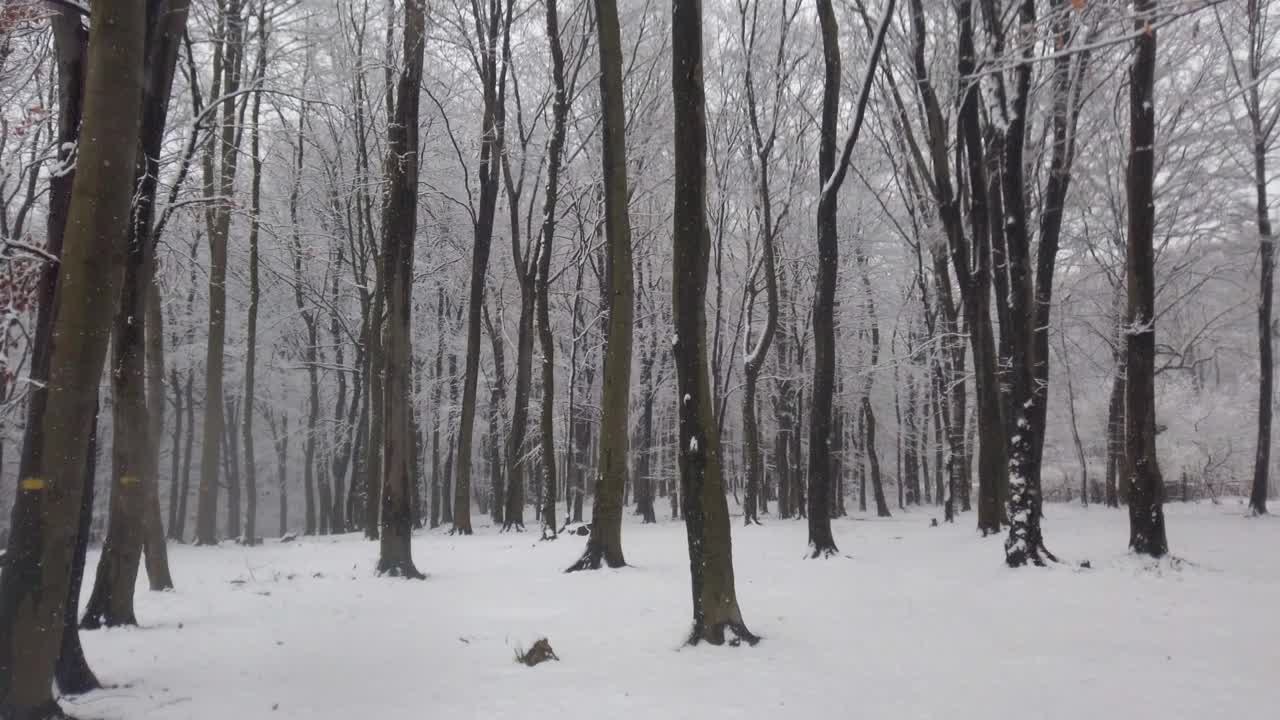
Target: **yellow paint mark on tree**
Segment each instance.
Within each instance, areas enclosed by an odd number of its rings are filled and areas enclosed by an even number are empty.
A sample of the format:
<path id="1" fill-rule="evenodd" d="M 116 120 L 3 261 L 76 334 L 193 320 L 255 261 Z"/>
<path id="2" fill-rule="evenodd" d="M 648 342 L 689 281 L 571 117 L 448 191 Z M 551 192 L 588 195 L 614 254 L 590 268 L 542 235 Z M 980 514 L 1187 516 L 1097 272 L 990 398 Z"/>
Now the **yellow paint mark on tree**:
<path id="1" fill-rule="evenodd" d="M 138 477 L 129 475 L 123 475 L 120 480 L 120 484 L 123 486 L 131 486 L 139 484 L 140 481 Z"/>
<path id="2" fill-rule="evenodd" d="M 44 478 L 34 477 L 22 479 L 20 486 L 21 490 L 26 491 L 40 491 L 45 489 L 46 485 Z"/>

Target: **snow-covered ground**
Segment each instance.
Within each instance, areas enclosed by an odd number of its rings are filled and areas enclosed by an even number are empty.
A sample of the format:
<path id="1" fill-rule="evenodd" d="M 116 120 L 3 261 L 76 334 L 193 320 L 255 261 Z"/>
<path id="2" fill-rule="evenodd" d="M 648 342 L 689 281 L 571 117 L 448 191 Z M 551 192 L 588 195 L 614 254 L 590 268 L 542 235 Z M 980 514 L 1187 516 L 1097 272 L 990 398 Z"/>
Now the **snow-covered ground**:
<path id="1" fill-rule="evenodd" d="M 414 540 L 415 560 L 430 576 L 424 583 L 373 577 L 375 546 L 352 535 L 246 548 L 175 547 L 170 551 L 177 592 L 153 594 L 140 585 L 137 606 L 142 628 L 83 633 L 90 661 L 111 689 L 66 701 L 67 710 L 85 718 L 453 718 L 698 718 L 1018 718 L 1092 720 L 1111 718 L 1266 719 L 1280 716 L 1280 518 L 1248 519 L 1239 503 L 1167 506 L 1170 543 L 1180 562 L 1149 563 L 1126 554 L 1126 512 L 1051 504 L 1045 524 L 1047 542 L 1066 562 L 1055 569 L 1010 571 L 1002 563 L 1001 539 L 977 537 L 968 514 L 959 526 L 930 527 L 925 509 L 884 520 L 858 517 L 834 523 L 842 558 L 802 560 L 806 534 L 804 522 L 770 520 L 761 528 L 733 527 L 737 588 L 746 622 L 764 641 L 756 647 L 682 647 L 691 614 L 684 525 L 672 522 L 624 527 L 627 569 L 564 575 L 585 541 L 577 536 L 539 543 L 536 533 L 502 534 L 484 525 L 469 539 L 427 532 Z M 532 669 L 513 662 L 514 651 L 546 635 L 561 659 Z"/>

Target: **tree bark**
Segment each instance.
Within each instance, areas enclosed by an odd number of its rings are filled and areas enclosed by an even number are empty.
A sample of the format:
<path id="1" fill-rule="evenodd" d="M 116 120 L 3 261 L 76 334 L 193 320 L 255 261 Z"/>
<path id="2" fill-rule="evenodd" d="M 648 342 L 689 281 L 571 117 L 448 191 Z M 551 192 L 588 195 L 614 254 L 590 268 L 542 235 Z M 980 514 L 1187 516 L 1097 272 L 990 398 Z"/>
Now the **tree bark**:
<path id="1" fill-rule="evenodd" d="M 60 691 L 65 694 L 80 694 L 101 688 L 101 683 L 88 665 L 79 635 L 79 607 L 93 512 L 98 450 L 97 442 L 100 402 L 95 404 L 95 414 L 86 461 L 85 476 L 85 490 L 81 500 L 67 603 L 63 613 L 63 633 L 59 655 L 55 667 L 55 680 Z"/>
<path id="2" fill-rule="evenodd" d="M 1273 405 L 1273 380 L 1272 317 L 1275 265 L 1275 245 L 1268 206 L 1266 156 L 1274 125 L 1265 123 L 1259 90 L 1265 44 L 1263 5 L 1259 0 L 1247 0 L 1246 10 L 1247 14 L 1249 51 L 1248 58 L 1248 91 L 1245 97 L 1246 109 L 1251 122 L 1260 264 L 1260 296 L 1258 310 L 1259 370 L 1259 395 L 1257 415 L 1257 436 L 1252 485 L 1249 504 L 1253 514 L 1267 514 Z"/>
<path id="3" fill-rule="evenodd" d="M 537 256 L 536 293 L 536 318 L 541 354 L 541 393 L 540 416 L 541 466 L 543 476 L 543 536 L 555 538 L 556 474 L 554 428 L 554 340 L 549 311 L 550 262 L 556 229 L 561 167 L 570 101 L 566 88 L 564 55 L 560 35 L 557 0 L 546 0 L 546 29 L 552 64 L 552 79 L 554 87 L 552 133 L 548 148 L 547 182 L 544 197 L 543 222 Z M 519 508 L 507 507 L 508 519 L 514 508 L 521 521 L 523 516 L 523 496 Z"/>
<path id="4" fill-rule="evenodd" d="M 425 577 L 414 565 L 411 553 L 412 511 L 410 498 L 414 447 L 412 432 L 410 364 L 412 360 L 410 322 L 417 206 L 419 100 L 424 58 L 425 10 L 421 0 L 406 0 L 404 9 L 403 56 L 405 64 L 397 81 L 396 114 L 389 130 L 386 170 L 388 192 L 384 209 L 383 240 L 388 317 L 384 363 L 385 382 L 383 464 L 378 574 L 409 578 Z"/>
<path id="5" fill-rule="evenodd" d="M 256 460 L 253 429 L 256 380 L 257 323 L 261 290 L 259 278 L 259 237 L 261 209 L 261 185 L 263 161 L 260 151 L 260 132 L 259 125 L 261 94 L 260 89 L 252 98 L 251 125 L 251 155 L 252 169 L 248 268 L 249 274 L 249 290 L 244 387 L 244 405 L 242 428 L 245 459 L 245 480 L 247 501 L 245 534 L 245 545 L 257 545 L 257 485 Z M 255 80 L 260 84 L 265 73 L 266 55 L 266 32 L 265 3 L 259 5 L 257 17 L 257 50 L 254 75 Z"/>
<path id="6" fill-rule="evenodd" d="M 947 210 L 953 225 L 951 247 L 952 260 L 961 283 L 965 318 L 973 350 L 975 371 L 975 392 L 978 408 L 977 425 L 980 433 L 978 459 L 979 491 L 978 528 L 983 534 L 998 533 L 1005 518 L 1004 499 L 1009 476 L 1003 400 L 999 384 L 998 359 L 990 312 L 992 267 L 988 188 L 978 106 L 978 88 L 962 80 L 963 89 L 957 131 L 964 150 L 969 178 L 969 219 L 972 235 L 973 259 L 970 267 L 969 248 L 958 225 L 958 207 Z M 971 0 L 960 0 L 957 5 L 960 39 L 958 70 L 960 78 L 971 76 L 976 68 Z"/>
<path id="7" fill-rule="evenodd" d="M 216 176 L 214 170 L 214 149 L 212 143 L 207 147 L 204 158 L 205 196 L 211 201 L 206 216 L 210 252 L 209 287 L 209 308 L 206 361 L 206 383 L 200 482 L 197 503 L 197 545 L 217 544 L 217 510 L 220 450 L 225 421 L 222 408 L 225 337 L 227 250 L 236 173 L 239 157 L 239 138 L 234 93 L 239 90 L 243 51 L 242 0 L 226 0 L 219 3 L 219 33 L 214 52 L 214 80 L 210 94 L 211 102 L 222 96 L 218 143 L 220 159 Z"/>
<path id="8" fill-rule="evenodd" d="M 814 345 L 814 375 L 809 434 L 808 538 L 810 557 L 829 557 L 838 552 L 830 527 L 831 441 L 835 364 L 835 291 L 838 262 L 838 242 L 837 223 L 839 190 L 847 174 L 853 149 L 857 141 L 868 103 L 872 82 L 896 3 L 889 0 L 872 45 L 871 54 L 857 100 L 852 127 L 838 159 L 836 155 L 836 136 L 839 117 L 841 67 L 838 26 L 831 0 L 818 0 L 817 11 L 822 37 L 825 74 L 819 152 L 819 176 L 822 184 L 816 216 L 818 263 L 813 310 Z"/>
<path id="9" fill-rule="evenodd" d="M 809 468 L 808 543 L 811 558 L 831 556 L 838 552 L 831 529 L 827 498 L 830 479 L 830 456 L 826 450 L 830 443 L 832 395 L 834 389 L 835 349 L 834 305 L 838 263 L 838 230 L 837 226 L 839 182 L 836 178 L 836 152 L 842 78 L 837 20 L 830 0 L 817 0 L 817 12 L 821 30 L 824 64 L 824 82 L 819 151 L 819 180 L 822 186 L 817 212 L 817 269 L 813 310 L 814 352 L 813 399 L 811 403 Z"/>
<path id="10" fill-rule="evenodd" d="M 672 276 L 675 335 L 672 348 L 676 364 L 679 419 L 679 464 L 689 552 L 694 620 L 688 644 L 706 641 L 716 645 L 724 643 L 726 630 L 753 645 L 759 640 L 747 629 L 736 599 L 729 516 L 721 469 L 719 434 L 708 376 L 708 360 L 704 338 L 706 334 L 705 299 L 710 251 L 710 236 L 706 219 L 706 136 L 702 57 L 702 8 L 700 0 L 673 0 L 672 31 L 675 187 Z"/>
<path id="11" fill-rule="evenodd" d="M 167 541 L 159 498 L 160 462 L 159 456 L 164 424 L 164 411 L 166 404 L 163 328 L 159 285 L 156 281 L 156 263 L 152 260 L 145 303 L 147 332 L 146 345 L 147 402 L 150 413 L 149 439 L 151 479 L 145 489 L 147 494 L 144 521 L 144 560 L 151 591 L 173 590 L 174 584 L 168 562 Z M 176 480 L 176 444 L 172 477 Z"/>
<path id="12" fill-rule="evenodd" d="M 1135 52 L 1130 78 L 1130 149 L 1126 180 L 1128 215 L 1126 268 L 1128 295 L 1126 322 L 1127 380 L 1125 386 L 1126 435 L 1125 481 L 1129 488 L 1130 549 L 1137 553 L 1159 558 L 1168 552 L 1163 511 L 1163 481 L 1157 460 L 1154 391 L 1155 356 L 1154 257 L 1153 244 L 1155 213 L 1153 192 L 1155 127 L 1154 82 L 1157 45 L 1156 31 L 1152 24 L 1155 18 L 1156 0 L 1135 0 Z"/>
<path id="13" fill-rule="evenodd" d="M 481 57 L 483 97 L 482 132 L 478 174 L 480 193 L 479 209 L 473 219 L 473 248 L 468 306 L 467 349 L 464 372 L 452 519 L 451 534 L 472 535 L 471 510 L 471 459 L 480 353 L 480 339 L 485 280 L 491 247 L 498 192 L 501 151 L 498 139 L 505 119 L 506 61 L 498 62 L 497 42 L 500 31 L 505 45 L 510 32 L 512 0 L 506 0 L 505 12 L 499 0 L 489 2 L 487 32 L 480 11 L 481 3 L 473 3 Z"/>
<path id="14" fill-rule="evenodd" d="M 22 718 L 56 716 L 59 712 L 51 692 L 56 661 L 60 648 L 84 484 L 84 474 L 97 396 L 96 390 L 105 360 L 112 312 L 119 287 L 133 191 L 131 179 L 138 146 L 146 20 L 144 2 L 94 3 L 84 96 L 82 139 L 59 266 L 48 385 L 38 447 L 26 448 L 4 567 L 0 572 L 0 716 Z"/>
<path id="15" fill-rule="evenodd" d="M 591 533 L 582 557 L 567 570 L 599 569 L 602 564 L 617 568 L 626 565 L 621 544 L 623 493 L 627 483 L 629 433 L 628 420 L 632 350 L 632 328 L 634 313 L 632 243 L 627 203 L 628 198 L 622 49 L 616 0 L 595 0 L 600 68 L 600 90 L 603 109 L 602 136 L 602 160 L 605 206 L 606 264 L 608 279 L 608 327 L 605 342 L 601 400 L 602 412 L 599 433 L 599 452 L 592 512 Z"/>

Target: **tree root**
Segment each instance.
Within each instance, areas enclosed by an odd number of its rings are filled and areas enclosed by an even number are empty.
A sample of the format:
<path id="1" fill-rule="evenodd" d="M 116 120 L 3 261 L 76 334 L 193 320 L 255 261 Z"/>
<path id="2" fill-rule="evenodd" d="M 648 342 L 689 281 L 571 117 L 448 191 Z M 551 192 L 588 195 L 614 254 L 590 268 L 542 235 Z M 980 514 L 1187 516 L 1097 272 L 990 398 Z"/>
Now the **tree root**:
<path id="1" fill-rule="evenodd" d="M 425 580 L 427 576 L 416 568 L 412 560 L 408 560 L 386 561 L 380 560 L 376 570 L 377 575 L 381 577 L 400 578 L 418 580 Z"/>
<path id="2" fill-rule="evenodd" d="M 809 545 L 809 551 L 805 559 L 825 559 L 835 557 L 839 554 L 838 548 L 833 544 L 816 544 L 811 542 Z"/>
<path id="3" fill-rule="evenodd" d="M 564 571 L 568 573 L 585 570 L 597 570 L 606 565 L 613 568 L 626 567 L 626 562 L 610 561 L 606 556 L 603 546 L 593 540 L 588 540 L 587 546 L 579 560 Z"/>
<path id="4" fill-rule="evenodd" d="M 708 625 L 696 622 L 685 644 L 695 646 L 704 641 L 712 645 L 720 646 L 726 643 L 726 629 L 731 630 L 735 637 L 727 643 L 735 648 L 744 642 L 750 646 L 754 646 L 760 642 L 761 638 L 748 630 L 743 622 L 725 622 Z"/>

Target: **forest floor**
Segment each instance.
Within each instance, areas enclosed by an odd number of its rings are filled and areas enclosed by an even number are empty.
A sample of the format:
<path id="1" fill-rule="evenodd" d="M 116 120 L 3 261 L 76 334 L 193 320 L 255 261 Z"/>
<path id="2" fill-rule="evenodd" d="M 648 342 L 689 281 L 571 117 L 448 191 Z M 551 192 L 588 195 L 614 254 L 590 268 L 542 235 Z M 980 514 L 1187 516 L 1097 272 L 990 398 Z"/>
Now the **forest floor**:
<path id="1" fill-rule="evenodd" d="M 585 544 L 580 536 L 539 543 L 537 533 L 501 534 L 483 518 L 472 538 L 427 531 L 414 539 L 414 560 L 430 577 L 422 582 L 376 578 L 372 571 L 377 547 L 355 535 L 309 538 L 257 547 L 171 548 L 177 592 L 149 593 L 142 577 L 136 604 L 142 627 L 82 633 L 90 662 L 112 688 L 63 702 L 78 717 L 111 719 L 390 718 L 698 718 L 1024 718 L 1079 720 L 1114 718 L 1280 718 L 1280 517 L 1249 518 L 1237 499 L 1220 504 L 1167 505 L 1169 535 L 1175 558 L 1153 563 L 1128 554 L 1126 511 L 1050 504 L 1046 509 L 1045 537 L 1064 563 L 1048 569 L 1008 570 L 1002 562 L 1002 538 L 979 538 L 970 513 L 954 526 L 929 527 L 933 509 L 919 509 L 884 520 L 859 516 L 834 522 L 841 557 L 805 561 L 805 522 L 767 519 L 765 526 L 733 530 L 738 595 L 745 620 L 764 639 L 757 647 L 681 647 L 690 624 L 689 576 L 683 524 L 669 521 L 645 527 L 630 517 L 622 535 L 629 568 L 563 575 Z M 514 653 L 546 635 L 561 660 L 529 668 L 514 662 Z"/>

